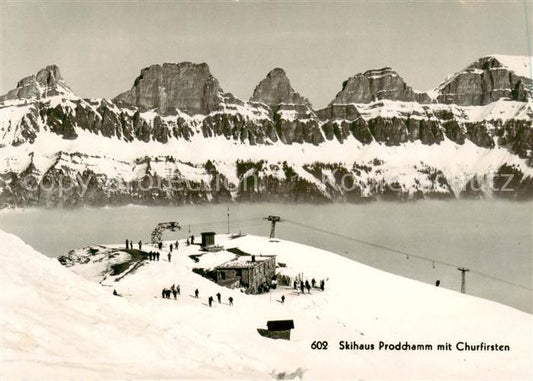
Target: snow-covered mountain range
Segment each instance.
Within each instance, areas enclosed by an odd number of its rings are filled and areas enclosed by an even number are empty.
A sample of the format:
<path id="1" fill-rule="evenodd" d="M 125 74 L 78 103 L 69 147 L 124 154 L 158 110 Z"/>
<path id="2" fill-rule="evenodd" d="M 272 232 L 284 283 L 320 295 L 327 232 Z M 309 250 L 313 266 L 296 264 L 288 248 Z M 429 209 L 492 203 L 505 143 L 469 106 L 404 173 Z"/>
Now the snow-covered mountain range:
<path id="1" fill-rule="evenodd" d="M 57 66 L 49 66 L 20 81 L 15 88 L 0 98 L 0 200 L 3 206 L 111 204 L 137 203 L 152 204 L 256 200 L 317 201 L 339 200 L 358 201 L 377 198 L 405 199 L 427 197 L 449 198 L 470 196 L 485 197 L 531 198 L 533 194 L 533 170 L 531 161 L 533 145 L 533 110 L 531 70 L 531 57 L 491 55 L 479 59 L 428 92 L 415 91 L 391 68 L 367 71 L 348 78 L 330 104 L 322 109 L 314 109 L 309 100 L 293 89 L 284 69 L 274 68 L 256 87 L 249 101 L 243 101 L 224 91 L 205 63 L 167 63 L 142 69 L 131 89 L 112 99 L 84 99 L 76 95 L 63 79 Z"/>

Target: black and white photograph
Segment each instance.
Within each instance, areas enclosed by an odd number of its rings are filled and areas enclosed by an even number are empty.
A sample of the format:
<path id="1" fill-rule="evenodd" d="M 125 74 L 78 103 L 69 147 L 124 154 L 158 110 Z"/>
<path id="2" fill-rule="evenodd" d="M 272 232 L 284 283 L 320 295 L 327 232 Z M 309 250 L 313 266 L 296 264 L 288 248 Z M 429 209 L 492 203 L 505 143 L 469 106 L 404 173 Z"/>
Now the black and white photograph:
<path id="1" fill-rule="evenodd" d="M 533 0 L 313 0 L 299 1 L 205 0 L 0 0 L 0 380 L 533 380 Z"/>

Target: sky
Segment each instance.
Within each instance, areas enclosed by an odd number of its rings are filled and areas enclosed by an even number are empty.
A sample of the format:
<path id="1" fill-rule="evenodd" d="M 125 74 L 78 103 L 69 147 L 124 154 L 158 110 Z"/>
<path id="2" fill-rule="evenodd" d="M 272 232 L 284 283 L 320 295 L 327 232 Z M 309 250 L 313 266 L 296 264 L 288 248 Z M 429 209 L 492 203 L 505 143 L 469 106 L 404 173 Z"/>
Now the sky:
<path id="1" fill-rule="evenodd" d="M 256 86 L 272 68 L 284 68 L 294 88 L 319 108 L 328 104 L 341 89 L 342 82 L 359 72 L 389 66 L 396 70 L 413 89 L 426 90 L 436 87 L 449 74 L 457 71 L 483 56 L 495 53 L 514 55 L 528 55 L 527 15 L 531 32 L 533 0 L 505 1 L 341 1 L 256 2 L 238 1 L 220 2 L 164 1 L 135 2 L 125 1 L 9 1 L 1 0 L 1 94 L 16 86 L 17 81 L 50 64 L 58 64 L 63 77 L 76 94 L 85 97 L 113 97 L 129 89 L 143 67 L 164 62 L 206 62 L 224 90 L 242 99 L 248 99 Z"/>

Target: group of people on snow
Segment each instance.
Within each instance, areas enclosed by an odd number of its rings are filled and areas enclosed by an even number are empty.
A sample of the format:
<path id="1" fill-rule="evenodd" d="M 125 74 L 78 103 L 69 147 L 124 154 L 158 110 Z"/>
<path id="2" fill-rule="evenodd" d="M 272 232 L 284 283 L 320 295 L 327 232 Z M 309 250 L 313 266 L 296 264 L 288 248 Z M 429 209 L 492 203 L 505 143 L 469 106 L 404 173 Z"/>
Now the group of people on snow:
<path id="1" fill-rule="evenodd" d="M 155 261 L 155 260 L 159 261 L 160 254 L 159 252 L 151 251 L 149 252 L 148 253 L 148 257 L 150 261 Z"/>
<path id="2" fill-rule="evenodd" d="M 303 280 L 297 281 L 299 280 L 294 280 L 293 284 L 293 288 L 297 290 L 299 289 L 301 294 L 304 294 L 306 289 L 309 295 L 310 293 L 311 288 L 315 288 L 319 287 L 323 292 L 325 289 L 325 281 L 323 280 L 320 281 L 319 286 L 317 283 L 315 279 L 314 278 L 311 280 L 311 284 L 308 280 L 303 281 Z M 280 302 L 283 304 L 285 301 L 285 296 L 283 295 L 282 294 Z"/>
<path id="3" fill-rule="evenodd" d="M 162 298 L 170 299 L 170 296 L 173 295 L 174 299 L 177 299 L 177 296 L 181 294 L 180 286 L 178 283 L 177 287 L 174 283 L 169 289 L 165 288 L 163 288 L 162 293 Z"/>
<path id="4" fill-rule="evenodd" d="M 133 245 L 134 245 L 133 241 L 126 239 L 125 243 L 126 247 L 126 250 L 132 250 L 134 249 Z M 138 250 L 142 250 L 142 240 L 139 240 L 138 245 Z"/>
<path id="5" fill-rule="evenodd" d="M 169 246 L 169 253 L 167 254 L 167 258 L 170 263 L 171 261 L 173 249 L 178 250 L 179 245 L 179 241 L 176 240 L 174 244 L 171 243 Z M 148 259 L 151 261 L 159 261 L 160 255 L 160 253 L 155 251 L 152 251 L 148 252 Z M 125 243 L 126 247 L 126 250 L 132 250 L 133 248 L 133 241 L 126 239 Z M 163 242 L 160 241 L 158 244 L 158 249 L 161 250 L 163 249 Z M 141 239 L 138 243 L 138 249 L 142 251 L 142 242 Z"/>
<path id="6" fill-rule="evenodd" d="M 177 239 L 173 245 L 172 242 L 169 246 L 169 249 L 172 254 L 173 249 L 179 250 L 178 249 L 179 245 L 179 241 Z M 160 241 L 158 244 L 158 248 L 159 250 L 163 250 L 163 242 Z"/>
<path id="7" fill-rule="evenodd" d="M 212 302 L 213 304 L 214 299 L 211 295 L 208 299 L 209 308 L 210 307 L 212 307 Z M 221 295 L 219 291 L 216 295 L 218 303 L 221 304 Z M 233 299 L 231 296 L 228 298 L 228 302 L 230 306 L 233 306 Z"/>
<path id="8" fill-rule="evenodd" d="M 300 289 L 300 292 L 303 294 L 306 289 L 309 295 L 310 293 L 311 288 L 315 288 L 317 287 L 317 283 L 315 279 L 313 277 L 310 284 L 308 280 L 303 281 L 303 280 L 298 281 L 294 280 L 293 284 L 293 288 L 297 290 Z M 323 292 L 325 288 L 325 281 L 321 279 L 319 287 Z"/>
<path id="9" fill-rule="evenodd" d="M 211 308 L 214 300 L 213 296 L 209 296 L 208 301 L 209 308 L 210 306 Z M 218 303 L 221 304 L 222 296 L 219 291 L 216 295 Z M 233 297 L 230 296 L 228 299 L 228 302 L 230 306 L 233 306 Z M 195 298 L 199 298 L 199 290 L 197 289 L 195 289 L 194 295 L 195 293 Z"/>

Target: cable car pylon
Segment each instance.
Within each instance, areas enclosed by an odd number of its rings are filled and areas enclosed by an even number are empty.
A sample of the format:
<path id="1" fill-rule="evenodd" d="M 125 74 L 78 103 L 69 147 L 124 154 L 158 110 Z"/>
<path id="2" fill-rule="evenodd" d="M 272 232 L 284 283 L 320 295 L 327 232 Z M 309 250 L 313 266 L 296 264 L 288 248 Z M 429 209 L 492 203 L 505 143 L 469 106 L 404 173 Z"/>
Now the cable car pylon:
<path id="1" fill-rule="evenodd" d="M 274 239 L 275 237 L 275 232 L 276 224 L 277 222 L 281 222 L 281 218 L 279 216 L 275 216 L 271 215 L 265 218 L 265 219 L 271 222 L 271 228 L 270 235 L 270 239 Z"/>

